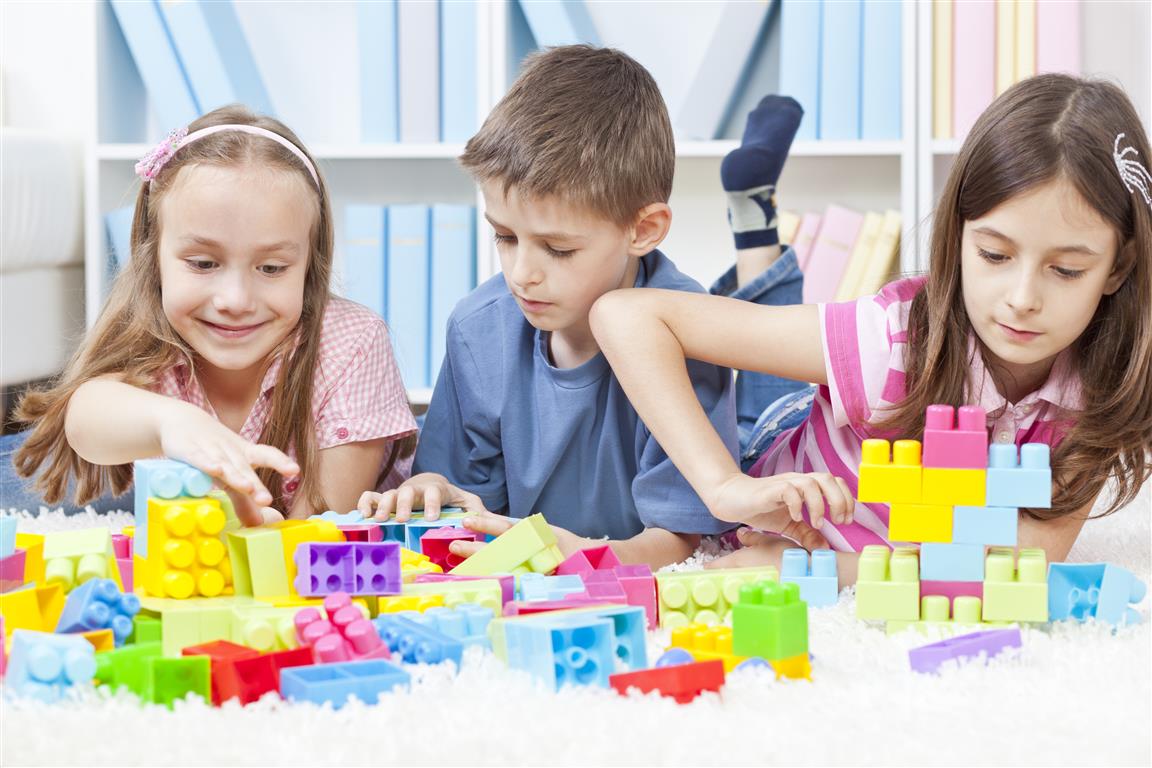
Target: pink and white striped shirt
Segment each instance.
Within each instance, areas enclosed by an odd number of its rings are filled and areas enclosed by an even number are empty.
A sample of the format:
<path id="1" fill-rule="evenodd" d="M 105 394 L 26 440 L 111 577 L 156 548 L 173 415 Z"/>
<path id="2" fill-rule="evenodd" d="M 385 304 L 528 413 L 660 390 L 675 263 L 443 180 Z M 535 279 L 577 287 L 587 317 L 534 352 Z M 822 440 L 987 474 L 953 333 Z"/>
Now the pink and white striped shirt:
<path id="1" fill-rule="evenodd" d="M 384 438 L 396 440 L 414 433 L 417 428 L 393 353 L 387 326 L 381 318 L 363 306 L 341 298 L 331 297 L 323 321 L 318 359 L 313 383 L 312 412 L 318 449 Z M 196 405 L 216 418 L 216 413 L 186 361 L 181 360 L 162 376 L 154 388 L 156 392 Z M 260 392 L 240 431 L 241 437 L 257 443 L 266 425 L 282 360 L 279 356 L 270 365 L 263 378 Z M 410 475 L 412 457 L 397 460 L 377 490 L 393 489 Z M 298 482 L 294 479 L 284 484 L 285 509 L 290 509 Z M 295 459 L 295 451 L 290 447 L 288 453 Z"/>
<path id="2" fill-rule="evenodd" d="M 799 426 L 782 434 L 748 472 L 755 477 L 782 473 L 828 471 L 844 479 L 855 496 L 857 489 L 862 440 L 868 437 L 904 437 L 878 434 L 866 424 L 878 409 L 895 404 L 906 396 L 904 364 L 909 313 L 912 300 L 928 279 L 922 276 L 891 282 L 876 295 L 842 303 L 821 304 L 819 310 L 829 385 L 818 387 L 809 418 Z M 1065 412 L 1082 410 L 1083 400 L 1079 378 L 1072 367 L 1070 350 L 1060 353 L 1044 385 L 1015 404 L 1009 403 L 997 390 L 971 335 L 969 342 L 969 391 L 975 394 L 976 403 L 985 409 L 992 441 L 1004 443 L 1043 442 L 1054 446 L 1064 434 L 1059 420 Z M 826 518 L 820 530 L 834 549 L 859 552 L 866 544 L 888 543 L 888 505 L 856 503 L 853 524 L 837 525 Z"/>

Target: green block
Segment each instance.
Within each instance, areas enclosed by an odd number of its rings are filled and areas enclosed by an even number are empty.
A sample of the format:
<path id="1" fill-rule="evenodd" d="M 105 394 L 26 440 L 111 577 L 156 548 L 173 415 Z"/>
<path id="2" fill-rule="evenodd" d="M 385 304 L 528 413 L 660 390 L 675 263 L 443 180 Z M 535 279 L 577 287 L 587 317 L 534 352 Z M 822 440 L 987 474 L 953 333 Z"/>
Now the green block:
<path id="1" fill-rule="evenodd" d="M 128 642 L 136 644 L 158 642 L 162 641 L 162 635 L 161 622 L 155 617 L 139 614 L 134 619 L 134 626 L 132 634 L 128 637 Z"/>
<path id="2" fill-rule="evenodd" d="M 231 615 L 230 641 L 253 648 L 261 652 L 269 652 L 294 648 L 299 646 L 294 623 L 294 617 L 301 608 L 254 605 L 232 608 Z"/>
<path id="3" fill-rule="evenodd" d="M 668 629 L 674 629 L 694 623 L 713 625 L 727 623 L 733 606 L 737 602 L 741 588 L 748 584 L 769 580 L 778 581 L 780 576 L 775 566 L 760 567 L 670 572 L 656 573 L 660 627 Z"/>
<path id="4" fill-rule="evenodd" d="M 986 558 L 984 587 L 983 620 L 988 621 L 1029 622 L 1048 622 L 1048 593 L 1046 552 L 1041 548 L 1025 548 L 1020 550 L 1018 563 L 1013 567 L 1013 549 L 1008 547 L 992 547 Z"/>
<path id="5" fill-rule="evenodd" d="M 232 638 L 232 611 L 235 607 L 260 605 L 254 599 L 245 597 L 194 598 L 182 599 L 158 598 L 143 596 L 141 600 L 142 614 L 159 618 L 161 626 L 161 638 L 164 656 L 179 657 L 183 648 L 216 640 L 226 640 Z"/>
<path id="6" fill-rule="evenodd" d="M 289 584 L 284 556 L 283 541 L 279 530 L 257 527 L 227 532 L 227 539 L 235 594 L 259 597 L 277 597 L 293 594 Z"/>
<path id="7" fill-rule="evenodd" d="M 737 604 L 732 608 L 733 653 L 738 656 L 757 656 L 770 660 L 780 660 L 808 654 L 808 605 L 799 598 L 799 585 L 791 582 L 782 584 L 776 581 L 763 581 L 741 587 Z"/>
<path id="8" fill-rule="evenodd" d="M 142 698 L 147 698 L 151 689 L 151 661 L 162 656 L 162 645 L 158 642 L 122 646 L 115 650 L 96 654 L 97 666 L 96 678 L 99 683 L 110 687 L 114 690 L 126 688 Z"/>
<path id="9" fill-rule="evenodd" d="M 207 656 L 190 656 L 177 658 L 155 658 L 150 661 L 151 671 L 151 686 L 145 699 L 171 708 L 174 701 L 182 699 L 189 693 L 196 694 L 206 701 L 211 701 L 211 658 Z"/>
<path id="10" fill-rule="evenodd" d="M 477 579 L 468 581 L 448 582 L 435 582 L 403 584 L 400 597 L 419 595 L 443 595 L 445 607 L 452 608 L 463 603 L 473 603 L 493 609 L 494 615 L 499 616 L 503 613 L 502 591 L 499 580 Z M 381 606 L 385 605 L 391 596 L 380 596 Z"/>
<path id="11" fill-rule="evenodd" d="M 862 620 L 892 620 L 915 621 L 920 620 L 920 588 L 918 555 L 915 547 L 897 547 L 891 553 L 886 545 L 869 545 L 864 548 L 859 558 L 856 591 L 856 616 Z"/>
<path id="12" fill-rule="evenodd" d="M 564 559 L 558 547 L 555 535 L 541 513 L 525 518 L 449 572 L 455 575 L 467 575 L 478 576 L 509 573 L 518 574 L 530 571 L 545 574 L 551 574 Z"/>

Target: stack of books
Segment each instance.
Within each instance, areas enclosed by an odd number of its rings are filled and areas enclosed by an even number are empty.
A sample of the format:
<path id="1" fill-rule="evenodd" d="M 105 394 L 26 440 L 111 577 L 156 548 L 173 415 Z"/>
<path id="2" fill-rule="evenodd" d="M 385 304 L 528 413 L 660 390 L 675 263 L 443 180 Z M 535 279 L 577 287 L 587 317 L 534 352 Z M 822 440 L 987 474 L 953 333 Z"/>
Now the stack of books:
<path id="1" fill-rule="evenodd" d="M 822 214 L 779 212 L 779 226 L 780 242 L 792 245 L 804 276 L 803 303 L 821 303 L 850 300 L 877 293 L 884 285 L 898 274 L 902 220 L 898 211 L 860 213 L 838 205 L 829 205 Z"/>

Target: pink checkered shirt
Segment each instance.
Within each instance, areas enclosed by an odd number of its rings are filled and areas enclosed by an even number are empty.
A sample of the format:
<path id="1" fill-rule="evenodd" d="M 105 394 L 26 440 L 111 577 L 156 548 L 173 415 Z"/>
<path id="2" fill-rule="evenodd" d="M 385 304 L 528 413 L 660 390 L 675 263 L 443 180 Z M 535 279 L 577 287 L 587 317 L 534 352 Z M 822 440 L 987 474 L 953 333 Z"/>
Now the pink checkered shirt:
<path id="1" fill-rule="evenodd" d="M 906 396 L 904 358 L 907 341 L 907 324 L 912 300 L 926 282 L 926 276 L 894 281 L 878 294 L 843 303 L 820 304 L 819 312 L 829 384 L 818 388 L 809 418 L 799 426 L 782 433 L 748 473 L 757 477 L 790 472 L 830 472 L 844 479 L 855 496 L 857 492 L 862 440 L 868 437 L 905 437 L 878 434 L 866 424 L 878 410 L 897 403 Z M 1005 443 L 1043 442 L 1055 446 L 1066 433 L 1065 414 L 1083 409 L 1082 389 L 1068 349 L 1058 356 L 1044 385 L 1013 405 L 997 391 L 972 335 L 969 340 L 969 388 L 973 401 L 986 411 L 991 441 Z M 852 525 L 836 525 L 826 517 L 821 530 L 833 548 L 843 551 L 859 551 L 867 544 L 888 543 L 888 505 L 857 502 Z"/>
<path id="2" fill-rule="evenodd" d="M 386 322 L 365 307 L 350 301 L 334 297 L 329 302 L 324 318 L 312 399 L 312 409 L 318 449 L 383 438 L 398 439 L 416 432 L 416 426 L 393 353 Z M 155 387 L 156 392 L 189 402 L 216 416 L 215 412 L 195 376 L 191 376 L 187 362 L 182 360 L 164 374 Z M 240 432 L 241 437 L 257 442 L 266 424 L 282 359 L 276 358 L 263 377 L 261 391 Z M 394 488 L 410 475 L 412 461 L 410 457 L 397 461 L 377 490 Z M 297 483 L 291 479 L 285 486 L 285 508 L 290 509 Z M 295 457 L 291 446 L 288 453 Z"/>

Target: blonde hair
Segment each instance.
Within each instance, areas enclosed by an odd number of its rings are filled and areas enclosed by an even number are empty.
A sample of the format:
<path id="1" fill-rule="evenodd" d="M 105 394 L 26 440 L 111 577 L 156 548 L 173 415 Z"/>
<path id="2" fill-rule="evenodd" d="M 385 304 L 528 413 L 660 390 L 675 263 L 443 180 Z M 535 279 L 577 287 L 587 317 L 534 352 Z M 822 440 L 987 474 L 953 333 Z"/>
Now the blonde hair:
<path id="1" fill-rule="evenodd" d="M 1131 502 L 1150 475 L 1149 452 L 1152 448 L 1152 264 L 1152 212 L 1142 198 L 1125 187 L 1113 159 L 1115 136 L 1121 132 L 1145 160 L 1152 158 L 1152 150 L 1134 107 L 1121 89 L 1107 82 L 1049 73 L 1023 81 L 1002 94 L 979 118 L 962 146 L 940 198 L 933 222 L 929 279 L 911 304 L 905 365 L 907 394 L 878 425 L 897 434 L 918 434 L 923 428 L 926 408 L 931 403 L 966 404 L 973 394 L 967 391 L 969 320 L 965 312 L 960 279 L 960 249 L 964 221 L 976 220 L 1012 197 L 1059 178 L 1067 179 L 1094 210 L 1117 231 L 1119 245 L 1113 271 L 1126 277 L 1114 295 L 1104 295 L 1088 327 L 1072 346 L 1085 400 L 1083 411 L 1060 414 L 1065 435 L 1053 451 L 1052 464 L 1055 489 L 1051 509 L 1027 510 L 1038 520 L 1060 517 L 1092 504 L 1109 478 L 1116 480 L 1117 492 L 1104 514 L 1108 514 Z"/>
<path id="2" fill-rule="evenodd" d="M 317 451 L 311 407 L 323 319 L 329 299 L 333 251 L 332 215 L 323 176 L 314 180 L 311 171 L 287 148 L 272 140 L 240 131 L 221 131 L 179 148 L 151 182 L 142 184 L 137 196 L 131 234 L 131 258 L 116 279 L 98 321 L 77 350 L 60 378 L 49 388 L 26 393 L 17 409 L 17 418 L 35 423 L 14 461 L 18 474 L 27 477 L 43 467 L 35 485 L 48 503 L 56 503 L 64 496 L 70 475 L 76 479 L 75 503 L 83 504 L 111 489 L 118 496 L 132 485 L 132 465 L 99 466 L 83 460 L 67 442 L 64 426 L 69 399 L 80 385 L 100 376 L 113 374 L 132 386 L 153 388 L 165 372 L 182 358 L 194 374 L 195 353 L 170 325 L 162 308 L 160 270 L 158 259 L 161 202 L 185 167 L 196 165 L 233 166 L 249 164 L 297 173 L 318 193 L 299 324 L 273 353 L 288 356 L 279 372 L 267 421 L 259 440 L 286 452 L 292 446 L 302 471 L 297 495 L 318 511 L 326 508 L 316 481 Z M 315 167 L 314 160 L 295 134 L 274 118 L 255 115 L 244 107 L 233 105 L 214 110 L 189 125 L 189 132 L 216 125 L 239 124 L 256 126 L 277 133 L 300 149 Z M 282 478 L 270 469 L 260 468 L 257 473 L 272 494 L 278 508 L 283 506 Z"/>
<path id="3" fill-rule="evenodd" d="M 666 105 L 652 76 L 642 65 L 620 51 L 583 45 L 556 47 L 529 57 L 520 76 L 468 143 L 459 161 L 480 183 L 498 179 L 507 195 L 514 187 L 520 195 L 530 198 L 552 196 L 594 213 L 622 227 L 631 224 L 639 211 L 649 204 L 669 201 L 675 165 L 675 144 Z"/>

